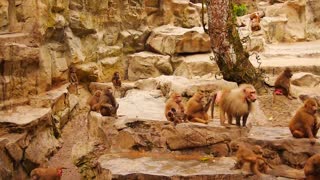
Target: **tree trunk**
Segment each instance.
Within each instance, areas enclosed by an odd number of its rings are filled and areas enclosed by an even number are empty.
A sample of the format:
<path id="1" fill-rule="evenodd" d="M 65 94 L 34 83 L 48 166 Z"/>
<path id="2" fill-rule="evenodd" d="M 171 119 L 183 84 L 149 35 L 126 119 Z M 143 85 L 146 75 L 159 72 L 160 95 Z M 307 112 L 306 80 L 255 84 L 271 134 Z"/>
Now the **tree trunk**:
<path id="1" fill-rule="evenodd" d="M 8 0 L 8 11 L 9 27 L 9 32 L 13 32 L 15 31 L 15 27 L 17 22 L 16 17 L 16 4 L 15 0 Z"/>
<path id="2" fill-rule="evenodd" d="M 259 74 L 256 69 L 249 60 L 249 55 L 244 49 L 241 42 L 235 23 L 235 17 L 233 14 L 233 0 L 206 0 L 208 11 L 208 30 L 211 41 L 211 47 L 215 56 L 215 60 L 225 80 L 235 82 L 239 84 L 244 83 L 248 83 L 252 84 L 257 88 L 261 88 L 265 84 L 260 72 Z"/>

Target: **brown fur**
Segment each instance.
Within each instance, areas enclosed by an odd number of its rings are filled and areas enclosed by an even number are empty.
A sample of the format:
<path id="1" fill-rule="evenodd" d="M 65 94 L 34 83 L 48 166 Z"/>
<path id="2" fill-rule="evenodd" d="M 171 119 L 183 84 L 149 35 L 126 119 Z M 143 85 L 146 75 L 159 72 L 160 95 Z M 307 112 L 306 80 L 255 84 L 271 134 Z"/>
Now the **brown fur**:
<path id="1" fill-rule="evenodd" d="M 254 31 L 259 31 L 261 29 L 260 22 L 260 18 L 259 13 L 255 12 L 256 13 L 252 13 L 250 16 L 251 22 L 251 30 Z"/>
<path id="2" fill-rule="evenodd" d="M 100 111 L 101 115 L 106 116 L 110 116 L 117 117 L 117 110 L 119 106 L 119 104 L 117 103 L 115 98 L 112 93 L 110 89 L 106 89 L 103 94 L 100 98 L 99 105 L 100 103 Z"/>
<path id="3" fill-rule="evenodd" d="M 274 85 L 275 89 L 281 89 L 284 96 L 285 96 L 289 99 L 296 98 L 292 96 L 290 89 L 291 85 L 291 81 L 292 73 L 290 68 L 286 68 L 277 78 Z"/>
<path id="4" fill-rule="evenodd" d="M 99 111 L 100 109 L 100 98 L 102 94 L 103 93 L 99 90 L 97 90 L 93 93 L 95 94 L 90 98 L 88 103 L 90 107 L 90 110 L 93 111 Z"/>
<path id="5" fill-rule="evenodd" d="M 69 81 L 71 86 L 74 86 L 75 90 L 75 93 L 78 94 L 79 94 L 78 91 L 78 86 L 79 82 L 77 76 L 75 67 L 70 67 L 69 72 Z"/>
<path id="6" fill-rule="evenodd" d="M 320 178 L 320 154 L 315 154 L 307 160 L 304 167 L 304 171 L 306 178 L 306 180 L 319 180 Z"/>
<path id="7" fill-rule="evenodd" d="M 245 163 L 249 163 L 250 164 L 250 168 L 253 173 L 258 176 L 261 176 L 261 172 L 267 173 L 266 172 L 268 169 L 268 167 L 271 167 L 261 155 L 258 155 L 246 145 L 242 143 L 232 142 L 231 145 L 231 150 L 236 153 L 237 160 L 237 164 L 235 165 L 234 169 L 241 169 Z"/>
<path id="8" fill-rule="evenodd" d="M 240 121 L 242 116 L 243 124 L 243 126 L 246 126 L 246 122 L 250 112 L 252 111 L 252 104 L 256 99 L 256 91 L 254 87 L 252 85 L 248 84 L 242 84 L 237 88 L 230 90 L 223 90 L 222 93 L 220 100 L 218 103 L 220 108 L 220 123 L 221 125 L 225 125 L 225 114 L 227 114 L 228 118 L 228 123 L 232 125 L 232 118 L 235 117 L 236 119 L 236 123 L 239 127 L 240 125 Z M 214 109 L 214 102 L 216 101 L 217 93 L 213 96 L 211 116 L 213 117 Z"/>
<path id="9" fill-rule="evenodd" d="M 319 129 L 319 126 L 316 119 L 315 114 L 318 108 L 317 103 L 314 99 L 307 99 L 302 107 L 300 107 L 294 116 L 291 120 L 289 126 L 289 128 L 294 138 L 309 138 L 311 142 L 311 143 L 315 143 L 316 139 L 315 138 Z"/>
<path id="10" fill-rule="evenodd" d="M 175 123 L 180 123 L 187 119 L 185 117 L 185 110 L 184 106 L 182 102 L 182 98 L 180 94 L 178 93 L 172 93 L 166 103 L 165 108 L 165 115 L 168 121 L 171 121 Z"/>
<path id="11" fill-rule="evenodd" d="M 65 169 L 60 167 L 57 168 L 49 167 L 47 168 L 36 168 L 31 171 L 30 176 L 32 180 L 60 180 L 61 178 L 62 173 L 62 169 Z"/>
<path id="12" fill-rule="evenodd" d="M 113 86 L 116 88 L 120 88 L 122 83 L 121 82 L 121 78 L 119 72 L 114 72 L 112 79 Z"/>
<path id="13" fill-rule="evenodd" d="M 205 96 L 204 93 L 200 92 L 197 92 L 191 97 L 187 103 L 186 113 L 188 120 L 195 122 L 198 122 L 207 124 L 209 119 L 207 112 L 210 106 L 211 102 L 212 99 L 210 99 L 208 103 L 204 106 L 203 105 L 202 101 Z"/>

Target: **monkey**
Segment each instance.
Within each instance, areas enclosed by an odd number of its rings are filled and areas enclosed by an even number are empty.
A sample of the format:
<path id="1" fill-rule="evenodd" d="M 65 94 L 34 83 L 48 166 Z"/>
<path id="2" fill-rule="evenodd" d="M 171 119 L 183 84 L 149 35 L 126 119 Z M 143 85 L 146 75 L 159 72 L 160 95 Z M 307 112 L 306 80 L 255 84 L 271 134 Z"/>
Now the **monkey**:
<path id="1" fill-rule="evenodd" d="M 289 126 L 290 131 L 294 138 L 309 138 L 311 143 L 314 144 L 316 140 L 315 138 L 318 132 L 320 126 L 317 122 L 316 116 L 315 115 L 317 111 L 318 108 L 317 103 L 315 100 L 310 98 L 305 101 L 303 106 L 298 109 L 298 110 L 290 121 Z"/>
<path id="2" fill-rule="evenodd" d="M 46 168 L 36 168 L 31 171 L 30 176 L 32 180 L 60 180 L 63 172 L 62 169 L 67 169 L 63 167 L 60 167 L 56 168 L 50 167 Z"/>
<path id="3" fill-rule="evenodd" d="M 185 121 L 186 119 L 185 112 L 185 108 L 182 102 L 182 99 L 181 94 L 174 92 L 170 95 L 170 96 L 166 103 L 165 108 L 165 114 L 166 118 L 168 121 L 177 122 L 179 123 Z"/>
<path id="4" fill-rule="evenodd" d="M 291 78 L 293 74 L 292 73 L 291 69 L 287 67 L 277 78 L 274 85 L 275 89 L 275 94 L 278 94 L 286 96 L 287 98 L 291 100 L 292 99 L 296 99 L 296 97 L 292 96 L 290 89 L 291 83 Z"/>
<path id="5" fill-rule="evenodd" d="M 189 100 L 187 103 L 186 111 L 187 119 L 190 121 L 196 122 L 203 123 L 207 124 L 209 119 L 207 112 L 210 106 L 212 99 L 213 98 L 210 98 L 207 104 L 203 107 L 203 105 L 202 101 L 205 96 L 204 93 L 200 92 L 196 92 Z"/>
<path id="6" fill-rule="evenodd" d="M 110 116 L 117 117 L 117 111 L 119 107 L 119 104 L 117 103 L 115 98 L 112 93 L 110 89 L 106 89 L 103 91 L 103 95 L 100 98 L 99 102 L 100 106 L 100 111 L 101 115 L 106 116 Z"/>
<path id="7" fill-rule="evenodd" d="M 119 72 L 114 72 L 112 79 L 112 81 L 113 85 L 116 89 L 121 87 L 121 78 Z"/>
<path id="8" fill-rule="evenodd" d="M 250 168 L 253 173 L 258 176 L 260 176 L 262 175 L 261 171 L 262 172 L 266 173 L 268 168 L 268 167 L 273 168 L 262 156 L 257 154 L 246 145 L 242 143 L 234 142 L 233 141 L 230 145 L 232 152 L 236 152 L 237 162 L 235 165 L 236 166 L 232 169 L 240 169 L 243 167 L 244 163 L 248 163 L 250 164 Z M 261 148 L 260 146 L 256 145 L 253 149 Z"/>
<path id="9" fill-rule="evenodd" d="M 69 72 L 69 81 L 71 85 L 75 86 L 76 90 L 76 94 L 78 94 L 78 85 L 79 83 L 78 78 L 76 74 L 76 70 L 75 67 L 70 67 Z"/>
<path id="10" fill-rule="evenodd" d="M 184 122 L 188 122 L 187 119 L 186 113 L 185 115 L 183 112 L 178 113 L 180 112 L 177 112 L 175 108 L 171 108 L 170 111 L 167 112 L 167 120 L 173 122 L 176 126 L 176 124 Z"/>
<path id="11" fill-rule="evenodd" d="M 96 90 L 94 93 L 94 95 L 90 98 L 88 103 L 90 107 L 90 110 L 93 111 L 99 111 L 100 109 L 100 99 L 102 92 L 100 90 Z"/>
<path id="12" fill-rule="evenodd" d="M 306 161 L 304 168 L 304 172 L 306 177 L 306 180 L 319 180 L 320 178 L 320 154 L 316 154 L 312 156 Z"/>
<path id="13" fill-rule="evenodd" d="M 229 90 L 225 90 L 219 91 L 213 95 L 212 100 L 211 111 L 211 115 L 213 118 L 214 108 L 214 103 L 218 103 L 218 104 L 220 108 L 220 124 L 224 126 L 225 126 L 225 114 L 227 114 L 228 120 L 228 124 L 232 124 L 232 120 L 234 116 L 236 119 L 236 124 L 237 126 L 241 126 L 240 121 L 242 116 L 242 126 L 246 128 L 247 117 L 248 119 L 249 114 L 252 110 L 252 103 L 256 102 L 257 96 L 256 91 L 254 87 L 252 85 L 248 84 L 242 84 L 237 88 Z M 219 101 L 217 100 L 220 99 Z"/>
<path id="14" fill-rule="evenodd" d="M 260 16 L 258 12 L 254 12 L 256 13 L 252 13 L 250 16 L 251 24 L 251 30 L 254 31 L 259 31 L 261 29 L 260 22 Z"/>

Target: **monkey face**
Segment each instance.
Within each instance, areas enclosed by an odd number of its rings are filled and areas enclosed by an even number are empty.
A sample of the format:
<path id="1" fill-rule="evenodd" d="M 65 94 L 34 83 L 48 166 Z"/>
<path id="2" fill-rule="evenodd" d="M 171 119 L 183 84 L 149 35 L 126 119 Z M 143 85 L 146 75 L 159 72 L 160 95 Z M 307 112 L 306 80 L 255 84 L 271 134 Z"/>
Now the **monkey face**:
<path id="1" fill-rule="evenodd" d="M 292 70 L 288 68 L 287 67 L 284 71 L 285 76 L 290 79 L 293 75 L 291 71 Z"/>
<path id="2" fill-rule="evenodd" d="M 100 90 L 96 90 L 98 91 L 95 91 L 94 96 L 99 97 L 100 97 L 102 92 Z"/>
<path id="3" fill-rule="evenodd" d="M 305 101 L 304 106 L 310 114 L 315 114 L 317 112 L 318 108 L 316 101 L 313 99 L 309 99 Z"/>
<path id="4" fill-rule="evenodd" d="M 181 95 L 177 94 L 175 97 L 175 102 L 177 103 L 181 103 L 182 102 L 182 98 Z"/>
<path id="5" fill-rule="evenodd" d="M 244 91 L 246 99 L 248 102 L 255 102 L 257 98 L 256 92 L 255 89 L 249 88 L 245 88 Z"/>

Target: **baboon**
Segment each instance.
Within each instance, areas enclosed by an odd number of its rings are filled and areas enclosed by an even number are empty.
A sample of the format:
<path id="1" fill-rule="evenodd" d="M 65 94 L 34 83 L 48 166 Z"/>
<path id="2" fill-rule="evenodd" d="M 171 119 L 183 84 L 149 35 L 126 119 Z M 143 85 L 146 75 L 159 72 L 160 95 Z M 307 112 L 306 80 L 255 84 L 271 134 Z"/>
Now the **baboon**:
<path id="1" fill-rule="evenodd" d="M 278 94 L 286 96 L 288 99 L 292 99 L 296 97 L 292 96 L 290 89 L 291 83 L 291 78 L 293 74 L 292 73 L 291 69 L 287 67 L 277 78 L 274 85 L 275 89 L 275 94 Z"/>
<path id="2" fill-rule="evenodd" d="M 112 81 L 113 85 L 116 89 L 121 87 L 121 78 L 119 72 L 114 72 L 112 79 Z"/>
<path id="3" fill-rule="evenodd" d="M 62 169 L 66 169 L 67 168 L 60 167 L 56 168 L 50 167 L 46 168 L 36 168 L 31 171 L 30 176 L 32 180 L 60 180 L 62 175 Z"/>
<path id="4" fill-rule="evenodd" d="M 254 31 L 259 31 L 261 29 L 260 22 L 260 16 L 258 12 L 254 12 L 256 13 L 252 13 L 250 16 L 251 24 L 251 30 Z"/>
<path id="5" fill-rule="evenodd" d="M 307 160 L 304 167 L 304 171 L 306 178 L 306 180 L 319 180 L 320 178 L 320 154 L 315 154 Z"/>
<path id="6" fill-rule="evenodd" d="M 290 121 L 289 126 L 289 128 L 294 138 L 309 138 L 312 144 L 314 144 L 316 140 L 315 138 L 318 132 L 320 124 L 317 123 L 317 120 L 315 116 L 316 113 L 318 108 L 317 103 L 314 99 L 307 99 L 302 107 L 300 107 L 296 113 Z"/>
<path id="7" fill-rule="evenodd" d="M 190 121 L 203 123 L 207 124 L 209 119 L 207 112 L 210 106 L 212 99 L 210 98 L 208 103 L 204 106 L 202 102 L 204 97 L 205 97 L 204 93 L 200 92 L 197 92 L 191 97 L 187 103 L 186 111 L 187 119 Z"/>
<path id="8" fill-rule="evenodd" d="M 106 116 L 110 116 L 117 117 L 117 109 L 119 108 L 119 104 L 117 103 L 115 98 L 112 93 L 110 89 L 106 89 L 103 91 L 103 95 L 100 98 L 99 105 L 100 103 L 100 111 L 101 115 Z"/>
<path id="9" fill-rule="evenodd" d="M 166 103 L 165 108 L 165 115 L 167 119 L 168 120 L 177 123 L 184 122 L 182 121 L 186 120 L 185 112 L 184 104 L 183 106 L 181 94 L 173 92 L 170 96 Z"/>
<path id="10" fill-rule="evenodd" d="M 77 76 L 75 67 L 70 67 L 69 72 L 69 81 L 72 87 L 73 86 L 74 86 L 76 90 L 76 94 L 78 94 L 78 85 L 79 83 L 78 78 Z"/>
<path id="11" fill-rule="evenodd" d="M 100 99 L 102 92 L 100 90 L 96 90 L 94 93 L 94 95 L 90 98 L 88 104 L 89 102 L 90 110 L 93 111 L 99 111 L 100 109 Z"/>
<path id="12" fill-rule="evenodd" d="M 256 91 L 254 87 L 252 85 L 248 84 L 241 84 L 238 88 L 227 90 L 220 91 L 214 94 L 212 102 L 211 111 L 211 115 L 213 118 L 214 108 L 214 103 L 217 102 L 218 104 L 220 108 L 220 123 L 221 125 L 225 125 L 225 114 L 227 114 L 228 120 L 228 124 L 232 124 L 232 120 L 234 116 L 236 119 L 236 124 L 237 126 L 241 126 L 240 121 L 242 116 L 242 126 L 246 126 L 247 119 L 249 115 L 249 114 L 252 110 L 252 103 L 256 101 L 257 97 Z M 218 102 L 216 100 L 220 98 Z M 220 96 L 219 94 L 221 94 L 221 98 Z"/>
<path id="13" fill-rule="evenodd" d="M 248 163 L 250 164 L 250 168 L 253 173 L 258 176 L 261 176 L 261 172 L 266 172 L 268 167 L 272 167 L 271 165 L 267 163 L 265 159 L 260 155 L 255 154 L 254 151 L 247 146 L 245 144 L 236 142 L 232 142 L 230 145 L 231 150 L 234 152 L 236 152 L 237 162 L 235 165 L 234 169 L 240 169 L 243 167 L 244 163 Z"/>

